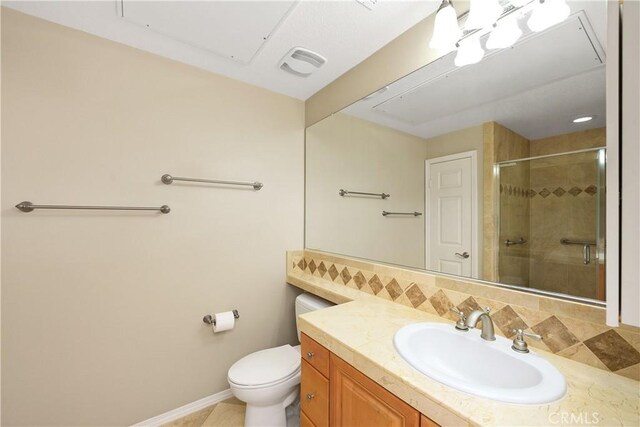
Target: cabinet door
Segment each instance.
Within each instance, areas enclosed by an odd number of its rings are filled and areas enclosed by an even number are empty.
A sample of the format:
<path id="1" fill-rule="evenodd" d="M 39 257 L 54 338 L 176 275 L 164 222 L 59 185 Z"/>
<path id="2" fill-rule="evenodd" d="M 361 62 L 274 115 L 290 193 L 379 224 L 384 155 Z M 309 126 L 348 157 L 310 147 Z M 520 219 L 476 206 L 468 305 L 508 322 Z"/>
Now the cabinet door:
<path id="1" fill-rule="evenodd" d="M 440 425 L 434 422 L 434 421 L 422 414 L 421 417 L 421 422 L 420 427 L 441 427 Z"/>
<path id="2" fill-rule="evenodd" d="M 420 413 L 332 353 L 330 358 L 330 410 L 331 426 L 338 427 L 342 426 L 383 427 L 420 427 Z"/>
<path id="3" fill-rule="evenodd" d="M 311 421 L 305 414 L 305 413 L 301 411 L 300 414 L 300 427 L 315 427 L 313 423 Z"/>

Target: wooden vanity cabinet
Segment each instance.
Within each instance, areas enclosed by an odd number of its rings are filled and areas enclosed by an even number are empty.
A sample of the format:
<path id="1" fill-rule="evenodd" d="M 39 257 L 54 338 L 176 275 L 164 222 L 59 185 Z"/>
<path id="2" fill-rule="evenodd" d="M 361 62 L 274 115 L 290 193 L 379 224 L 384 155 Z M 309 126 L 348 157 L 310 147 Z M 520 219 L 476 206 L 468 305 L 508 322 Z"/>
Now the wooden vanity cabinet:
<path id="1" fill-rule="evenodd" d="M 301 427 L 322 427 L 326 426 L 339 427 L 440 427 L 436 423 L 416 410 L 360 372 L 352 366 L 307 336 L 302 333 L 301 342 L 302 363 L 301 384 Z"/>

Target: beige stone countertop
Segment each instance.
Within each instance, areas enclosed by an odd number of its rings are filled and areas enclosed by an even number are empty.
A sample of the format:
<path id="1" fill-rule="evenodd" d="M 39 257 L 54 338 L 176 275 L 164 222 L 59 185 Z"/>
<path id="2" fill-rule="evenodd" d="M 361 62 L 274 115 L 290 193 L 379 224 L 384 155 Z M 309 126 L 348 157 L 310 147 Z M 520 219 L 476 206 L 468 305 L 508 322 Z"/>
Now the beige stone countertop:
<path id="1" fill-rule="evenodd" d="M 377 298 L 356 290 L 308 278 L 289 276 L 288 282 L 300 288 L 340 304 L 323 310 L 307 313 L 300 317 L 299 326 L 302 331 L 410 405 L 443 426 L 477 425 L 490 426 L 565 426 L 569 425 L 612 426 L 640 426 L 640 383 L 630 379 L 539 350 L 534 351 L 548 360 L 563 373 L 567 382 L 567 395 L 558 402 L 546 405 L 520 405 L 503 403 L 470 395 L 444 385 L 420 373 L 409 365 L 396 351 L 393 344 L 393 337 L 397 330 L 406 325 L 418 322 L 447 322 L 442 318 L 398 304 Z"/>

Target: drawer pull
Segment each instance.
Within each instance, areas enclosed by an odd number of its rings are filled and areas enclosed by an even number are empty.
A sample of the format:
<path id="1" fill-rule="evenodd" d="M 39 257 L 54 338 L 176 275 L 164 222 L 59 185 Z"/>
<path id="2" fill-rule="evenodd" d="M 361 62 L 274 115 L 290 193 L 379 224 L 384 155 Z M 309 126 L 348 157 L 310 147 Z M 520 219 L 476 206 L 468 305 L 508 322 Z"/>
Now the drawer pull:
<path id="1" fill-rule="evenodd" d="M 316 396 L 313 394 L 309 393 L 306 395 L 307 399 L 307 400 L 311 400 Z"/>
<path id="2" fill-rule="evenodd" d="M 314 356 L 314 352 L 307 352 L 307 357 L 308 359 L 312 359 Z"/>

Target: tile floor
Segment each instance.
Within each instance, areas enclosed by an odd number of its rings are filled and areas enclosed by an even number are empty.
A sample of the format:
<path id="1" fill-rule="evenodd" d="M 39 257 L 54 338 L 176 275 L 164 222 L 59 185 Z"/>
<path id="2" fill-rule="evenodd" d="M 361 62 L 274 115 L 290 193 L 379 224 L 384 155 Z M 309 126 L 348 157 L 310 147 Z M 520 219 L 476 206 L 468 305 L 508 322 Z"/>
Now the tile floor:
<path id="1" fill-rule="evenodd" d="M 230 398 L 220 403 L 203 409 L 164 425 L 161 427 L 199 427 L 203 426 L 214 427 L 244 427 L 244 416 L 245 406 L 243 402 L 235 398 Z"/>

